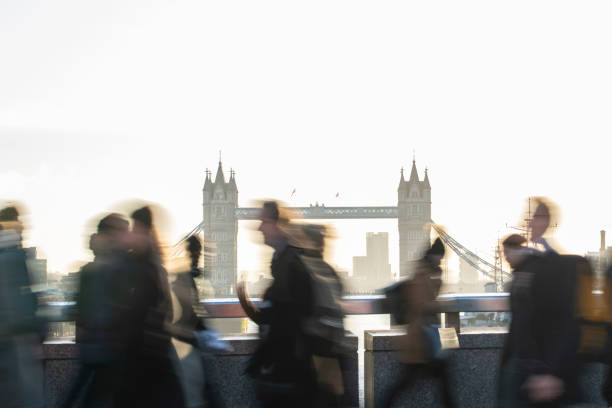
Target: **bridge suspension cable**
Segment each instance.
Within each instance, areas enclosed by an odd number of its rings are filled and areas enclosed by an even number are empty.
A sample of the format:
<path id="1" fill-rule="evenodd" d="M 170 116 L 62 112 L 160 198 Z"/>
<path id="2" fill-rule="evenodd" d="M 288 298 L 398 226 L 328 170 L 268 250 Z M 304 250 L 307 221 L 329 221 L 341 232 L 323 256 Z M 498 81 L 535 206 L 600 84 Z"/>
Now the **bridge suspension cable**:
<path id="1" fill-rule="evenodd" d="M 204 222 L 201 222 L 188 233 L 185 235 L 177 242 L 172 246 L 172 257 L 178 257 L 183 251 L 183 247 L 181 246 L 187 239 L 193 235 L 199 234 L 203 229 Z"/>
<path id="2" fill-rule="evenodd" d="M 497 283 L 500 277 L 502 281 L 505 279 L 511 279 L 511 275 L 500 268 L 498 275 L 496 266 L 485 260 L 461 244 L 451 236 L 438 225 L 432 223 L 432 227 L 436 232 L 442 241 L 449 247 L 462 259 L 477 270 L 486 276 L 492 279 Z M 178 242 L 173 245 L 173 256 L 179 256 L 183 250 L 182 245 L 190 236 L 201 233 L 205 224 L 201 222 L 188 233 L 181 238 Z"/>
<path id="3" fill-rule="evenodd" d="M 512 276 L 507 272 L 503 271 L 503 269 L 499 268 L 499 275 L 496 274 L 497 268 L 492 264 L 486 261 L 470 250 L 461 244 L 448 234 L 438 225 L 432 223 L 432 228 L 436 231 L 442 241 L 449 247 L 462 259 L 477 270 L 486 276 L 493 279 L 497 284 L 499 277 L 510 279 Z"/>

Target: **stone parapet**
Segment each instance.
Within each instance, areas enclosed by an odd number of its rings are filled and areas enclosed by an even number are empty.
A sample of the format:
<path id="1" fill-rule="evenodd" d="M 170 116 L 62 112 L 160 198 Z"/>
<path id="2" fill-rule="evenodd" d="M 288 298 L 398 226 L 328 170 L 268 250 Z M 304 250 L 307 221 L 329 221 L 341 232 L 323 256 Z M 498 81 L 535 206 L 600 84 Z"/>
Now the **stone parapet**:
<path id="1" fill-rule="evenodd" d="M 243 373 L 247 362 L 256 349 L 259 340 L 257 336 L 246 334 L 224 336 L 222 339 L 228 342 L 232 346 L 232 351 L 219 352 L 214 358 L 207 359 L 216 378 L 227 407 L 252 407 L 259 406 L 253 381 Z M 73 342 L 48 342 L 43 345 L 43 352 L 45 376 L 45 396 L 48 408 L 58 407 L 75 378 L 79 369 L 78 356 L 78 345 Z M 359 407 L 358 362 L 358 342 L 356 336 L 351 335 L 346 338 L 346 345 L 350 351 L 344 364 L 346 382 L 345 386 L 347 406 Z"/>
<path id="2" fill-rule="evenodd" d="M 471 331 L 459 334 L 460 349 L 448 350 L 449 355 L 450 373 L 453 394 L 459 407 L 473 407 L 492 408 L 496 406 L 496 400 L 499 368 L 502 350 L 507 332 L 485 330 L 479 331 Z M 404 333 L 400 330 L 365 330 L 364 343 L 365 347 L 364 366 L 365 390 L 364 395 L 366 408 L 381 407 L 386 394 L 401 374 L 402 368 L 397 359 L 397 337 Z M 406 389 L 394 403 L 394 406 L 411 408 L 441 407 L 439 397 L 440 393 L 438 381 L 432 378 L 419 378 L 410 388 Z M 585 367 L 582 377 L 582 387 L 590 407 L 606 407 L 600 396 L 604 368 L 601 364 L 593 364 Z"/>

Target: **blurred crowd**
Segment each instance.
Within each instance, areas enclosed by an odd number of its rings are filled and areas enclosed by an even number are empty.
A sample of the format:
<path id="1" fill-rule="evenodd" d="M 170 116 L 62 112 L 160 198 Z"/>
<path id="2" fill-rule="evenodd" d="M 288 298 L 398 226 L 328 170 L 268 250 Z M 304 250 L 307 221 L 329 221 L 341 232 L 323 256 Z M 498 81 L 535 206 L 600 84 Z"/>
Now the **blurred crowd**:
<path id="1" fill-rule="evenodd" d="M 196 280 L 207 273 L 200 266 L 204 248 L 196 234 L 188 237 L 184 242 L 188 263 L 170 279 L 155 226 L 154 213 L 148 205 L 126 214 L 112 213 L 102 216 L 88 242 L 94 259 L 80 269 L 76 307 L 76 341 L 79 351 L 79 370 L 61 399 L 61 407 L 225 407 L 219 373 L 215 373 L 215 354 L 229 349 L 201 314 Z M 500 362 L 497 405 L 501 407 L 561 407 L 584 402 L 580 381 L 585 366 L 593 362 L 610 364 L 612 345 L 612 269 L 598 276 L 584 257 L 560 254 L 547 237 L 557 209 L 550 201 L 538 198 L 525 235 L 512 234 L 503 240 L 503 252 L 514 276 L 505 289 L 510 293 L 511 324 Z M 262 203 L 258 228 L 265 244 L 273 249 L 270 271 L 273 280 L 258 303 L 251 300 L 244 282 L 236 282 L 235 290 L 243 311 L 259 328 L 259 344 L 243 372 L 256 387 L 258 402 L 265 407 L 349 407 L 346 385 L 350 356 L 346 341 L 342 303 L 343 283 L 332 266 L 324 259 L 328 231 L 324 225 L 296 223 L 286 209 L 272 200 Z M 1 407 L 42 407 L 46 404 L 43 384 L 42 343 L 45 339 L 46 323 L 38 312 L 39 303 L 32 287 L 22 243 L 23 227 L 17 207 L 10 206 L 0 210 L 0 402 Z M 422 258 L 412 263 L 410 276 L 384 289 L 388 308 L 396 325 L 405 327 L 405 334 L 397 337 L 398 359 L 402 369 L 393 386 L 386 391 L 383 406 L 397 406 L 398 397 L 423 377 L 432 377 L 440 382 L 439 403 L 447 407 L 459 406 L 453 391 L 451 345 L 441 337 L 440 304 L 436 300 L 443 282 L 440 264 L 445 254 L 445 245 L 439 238 L 425 248 Z M 606 381 L 601 391 L 608 403 L 612 403 L 612 381 Z M 176 353 L 179 345 L 188 352 Z"/>

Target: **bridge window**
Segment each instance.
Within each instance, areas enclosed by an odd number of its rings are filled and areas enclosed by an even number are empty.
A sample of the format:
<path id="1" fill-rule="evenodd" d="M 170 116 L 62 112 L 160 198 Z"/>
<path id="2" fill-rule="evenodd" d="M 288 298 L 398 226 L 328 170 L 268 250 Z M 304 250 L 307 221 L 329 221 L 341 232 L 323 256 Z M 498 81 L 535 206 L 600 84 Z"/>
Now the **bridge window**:
<path id="1" fill-rule="evenodd" d="M 215 216 L 217 217 L 221 217 L 225 215 L 225 208 L 220 206 L 216 206 L 218 207 L 215 207 Z"/>

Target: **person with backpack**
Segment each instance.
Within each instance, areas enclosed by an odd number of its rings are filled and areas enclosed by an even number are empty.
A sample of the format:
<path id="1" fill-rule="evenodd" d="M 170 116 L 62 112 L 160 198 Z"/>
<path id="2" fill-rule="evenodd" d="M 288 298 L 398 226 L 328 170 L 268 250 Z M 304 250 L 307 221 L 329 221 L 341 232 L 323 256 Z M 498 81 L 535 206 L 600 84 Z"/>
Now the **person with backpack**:
<path id="1" fill-rule="evenodd" d="M 236 284 L 236 290 L 240 303 L 248 317 L 259 325 L 259 333 L 261 340 L 245 371 L 256 381 L 259 397 L 264 407 L 313 407 L 316 388 L 316 374 L 312 360 L 312 352 L 303 329 L 303 322 L 311 315 L 312 295 L 312 287 L 309 274 L 301 257 L 303 251 L 291 241 L 289 231 L 292 227 L 287 216 L 275 201 L 264 202 L 260 215 L 259 231 L 263 234 L 264 243 L 274 249 L 271 266 L 272 284 L 266 291 L 260 304 L 255 306 L 249 299 L 243 282 Z"/>
<path id="2" fill-rule="evenodd" d="M 383 406 L 389 408 L 402 391 L 410 387 L 421 376 L 427 374 L 439 379 L 441 386 L 441 404 L 446 407 L 455 406 L 450 383 L 448 360 L 442 351 L 438 329 L 440 325 L 438 310 L 436 299 L 439 293 L 442 282 L 440 264 L 445 252 L 444 245 L 438 237 L 422 258 L 416 262 L 414 274 L 411 279 L 394 288 L 402 293 L 399 297 L 405 305 L 398 308 L 404 314 L 399 320 L 406 324 L 406 334 L 400 337 L 398 342 L 399 352 L 399 359 L 402 365 L 402 373 L 398 380 L 387 393 Z"/>
<path id="3" fill-rule="evenodd" d="M 512 318 L 506 343 L 503 353 L 498 404 L 502 407 L 519 407 L 528 406 L 557 407 L 580 401 L 578 382 L 579 362 L 577 355 L 577 338 L 575 313 L 575 263 L 572 258 L 558 254 L 543 236 L 551 224 L 551 205 L 545 199 L 536 199 L 537 205 L 529 224 L 530 237 L 535 247 L 531 248 L 525 247 L 519 237 L 511 236 L 504 241 L 504 249 L 507 260 L 512 266 L 514 275 L 510 291 L 510 306 Z"/>
<path id="4" fill-rule="evenodd" d="M 325 238 L 327 231 L 326 226 L 315 224 L 304 224 L 302 228 L 303 238 L 303 252 L 301 258 L 310 276 L 313 297 L 311 315 L 306 318 L 303 324 L 303 328 L 311 349 L 317 382 L 317 390 L 315 400 L 315 407 L 338 407 L 348 405 L 345 396 L 345 384 L 344 373 L 348 356 L 347 349 L 344 343 L 345 333 L 343 320 L 344 314 L 341 303 L 343 286 L 340 278 L 332 266 L 324 260 Z"/>

